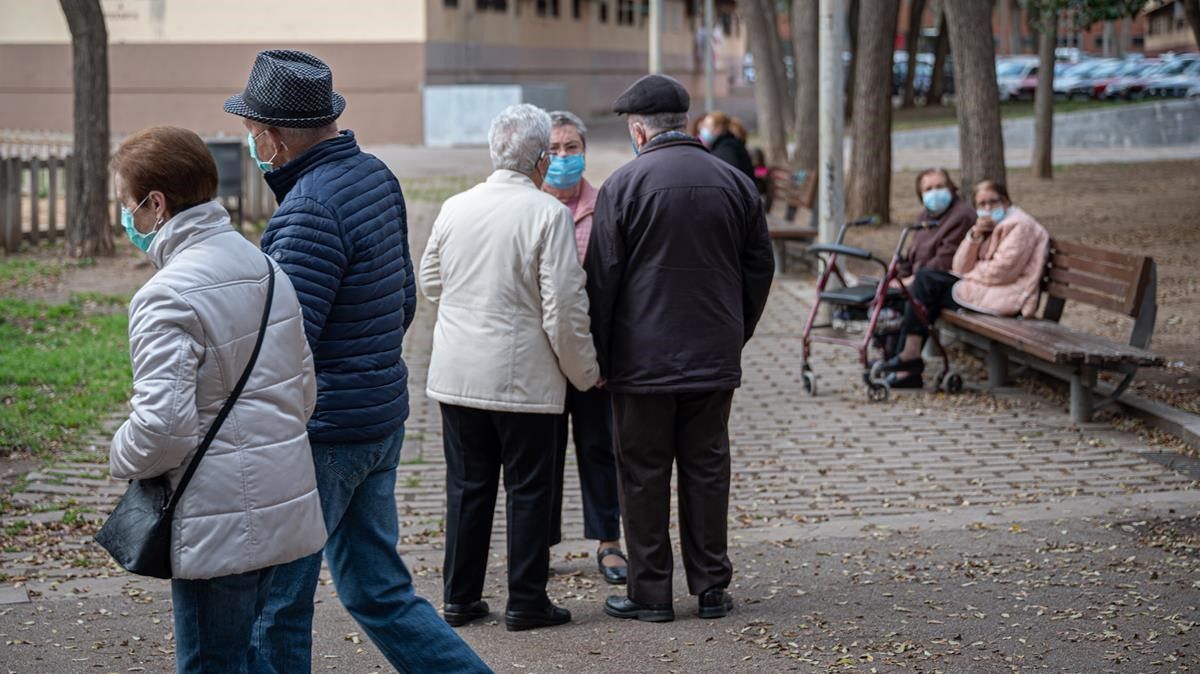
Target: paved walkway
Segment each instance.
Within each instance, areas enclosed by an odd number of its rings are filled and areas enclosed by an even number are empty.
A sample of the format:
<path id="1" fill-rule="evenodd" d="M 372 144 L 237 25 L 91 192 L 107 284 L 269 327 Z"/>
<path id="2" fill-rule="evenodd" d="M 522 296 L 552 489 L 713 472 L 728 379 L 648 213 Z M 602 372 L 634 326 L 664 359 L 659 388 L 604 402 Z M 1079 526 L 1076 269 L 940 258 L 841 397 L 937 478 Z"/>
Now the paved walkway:
<path id="1" fill-rule="evenodd" d="M 1006 671 L 1036 666 L 1065 671 L 1198 671 L 1194 628 L 1200 618 L 1200 546 L 1153 544 L 1159 522 L 1200 516 L 1200 492 L 1193 476 L 1171 472 L 1153 461 L 1164 449 L 1105 423 L 1073 424 L 1060 402 L 1013 390 L 999 395 L 898 394 L 885 405 L 866 402 L 851 351 L 828 346 L 814 354 L 821 395 L 812 399 L 800 389 L 798 334 L 808 306 L 808 284 L 787 278 L 777 283 L 760 329 L 745 353 L 745 384 L 734 400 L 731 531 L 739 611 L 726 621 L 696 621 L 681 578 L 676 585 L 680 621 L 664 628 L 616 622 L 602 616 L 599 603 L 610 590 L 595 575 L 592 544 L 583 541 L 579 493 L 573 466 L 569 466 L 564 518 L 566 542 L 554 551 L 551 593 L 577 615 L 574 626 L 515 637 L 492 621 L 462 631 L 498 671 L 763 671 L 843 671 L 915 667 L 920 671 Z M 13 511 L 0 517 L 6 537 L 0 607 L 0 658 L 11 671 L 170 671 L 170 617 L 165 584 L 116 573 L 80 523 L 109 508 L 122 489 L 94 464 L 74 463 L 36 472 L 12 497 Z M 444 477 L 439 417 L 423 390 L 434 312 L 423 304 L 407 345 L 413 410 L 396 491 L 402 526 L 401 548 L 426 596 L 439 596 Z M 385 665 L 334 599 L 332 586 L 318 594 L 316 662 L 321 669 L 370 672 Z M 503 607 L 503 503 L 500 499 L 487 594 L 494 608 Z"/>

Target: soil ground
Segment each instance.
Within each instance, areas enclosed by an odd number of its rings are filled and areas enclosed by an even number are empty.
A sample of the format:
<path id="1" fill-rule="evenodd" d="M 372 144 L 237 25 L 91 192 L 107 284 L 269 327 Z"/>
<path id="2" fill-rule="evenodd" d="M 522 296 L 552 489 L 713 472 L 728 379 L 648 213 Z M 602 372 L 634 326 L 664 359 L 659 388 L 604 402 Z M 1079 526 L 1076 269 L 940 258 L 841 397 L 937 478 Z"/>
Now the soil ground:
<path id="1" fill-rule="evenodd" d="M 1158 313 L 1151 349 L 1167 357 L 1168 368 L 1141 370 L 1133 386 L 1139 393 L 1200 414 L 1200 277 L 1196 274 L 1200 264 L 1200 160 L 1138 164 L 1081 165 L 1057 167 L 1053 181 L 1038 180 L 1026 169 L 1008 171 L 1009 190 L 1014 202 L 1033 215 L 1056 237 L 1116 250 L 1151 256 L 1157 264 Z M 901 225 L 914 219 L 920 211 L 914 188 L 916 172 L 906 171 L 893 174 L 891 225 L 853 230 L 846 241 L 870 249 L 885 259 L 889 258 L 899 237 Z M 1068 303 L 1063 319 L 1068 325 L 1126 342 L 1133 320 L 1097 309 Z"/>

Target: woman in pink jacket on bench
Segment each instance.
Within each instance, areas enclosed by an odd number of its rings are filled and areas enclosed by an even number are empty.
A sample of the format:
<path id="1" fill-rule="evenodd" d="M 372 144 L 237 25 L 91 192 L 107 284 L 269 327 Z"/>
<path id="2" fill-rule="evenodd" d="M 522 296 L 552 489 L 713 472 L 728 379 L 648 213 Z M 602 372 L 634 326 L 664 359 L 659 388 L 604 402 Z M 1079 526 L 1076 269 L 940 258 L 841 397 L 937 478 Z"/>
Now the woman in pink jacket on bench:
<path id="1" fill-rule="evenodd" d="M 1013 205 L 1005 186 L 997 181 L 985 180 L 975 186 L 972 194 L 977 216 L 975 224 L 960 244 L 954 257 L 951 272 L 924 268 L 918 271 L 910 287 L 911 294 L 926 308 L 929 324 L 933 323 L 943 310 L 964 309 L 1001 316 L 1032 316 L 1038 307 L 1040 283 L 1045 264 L 1049 235 L 1045 228 L 1021 208 Z M 906 308 L 902 330 L 903 350 L 883 363 L 883 369 L 892 388 L 923 388 L 921 350 L 929 332 L 910 305 Z"/>

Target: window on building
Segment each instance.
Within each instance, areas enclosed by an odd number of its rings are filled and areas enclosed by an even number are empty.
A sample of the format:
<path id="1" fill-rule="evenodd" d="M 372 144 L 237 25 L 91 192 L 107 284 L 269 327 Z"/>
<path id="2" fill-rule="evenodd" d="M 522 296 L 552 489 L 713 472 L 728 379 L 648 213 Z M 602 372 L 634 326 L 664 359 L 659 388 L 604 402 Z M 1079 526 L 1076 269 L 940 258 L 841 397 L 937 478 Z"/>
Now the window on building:
<path id="1" fill-rule="evenodd" d="M 448 8 L 458 8 L 458 0 L 444 0 L 444 6 Z"/>
<path id="2" fill-rule="evenodd" d="M 605 0 L 601 0 L 598 5 L 598 18 L 601 23 L 607 23 L 609 19 L 609 3 Z"/>
<path id="3" fill-rule="evenodd" d="M 635 0 L 617 0 L 617 18 L 616 23 L 619 25 L 634 25 L 635 21 Z"/>
<path id="4" fill-rule="evenodd" d="M 582 0 L 572 0 L 572 15 L 573 19 L 578 20 L 582 17 Z"/>
<path id="5" fill-rule="evenodd" d="M 536 12 L 538 16 L 546 16 L 559 17 L 559 0 L 537 0 L 536 5 Z"/>
<path id="6" fill-rule="evenodd" d="M 507 12 L 507 0 L 476 0 L 476 6 L 477 10 L 486 11 L 488 10 L 500 12 Z"/>

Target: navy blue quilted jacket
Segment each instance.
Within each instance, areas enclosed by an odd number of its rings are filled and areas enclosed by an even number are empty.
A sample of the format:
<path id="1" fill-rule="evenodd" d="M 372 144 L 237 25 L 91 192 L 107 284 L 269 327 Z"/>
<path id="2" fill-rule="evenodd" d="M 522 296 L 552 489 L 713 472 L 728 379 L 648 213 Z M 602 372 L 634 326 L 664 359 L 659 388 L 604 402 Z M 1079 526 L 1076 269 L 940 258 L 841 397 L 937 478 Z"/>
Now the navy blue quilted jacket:
<path id="1" fill-rule="evenodd" d="M 360 150 L 352 132 L 344 131 L 336 138 L 321 143 L 265 176 L 279 204 L 263 235 L 262 247 L 291 278 L 302 305 L 307 338 L 314 356 L 318 394 L 315 412 L 308 425 L 310 440 L 323 443 L 362 443 L 381 439 L 399 430 L 408 416 L 407 369 L 402 357 L 402 340 L 415 311 L 415 285 L 408 241 L 405 202 L 397 179 L 379 159 Z"/>

